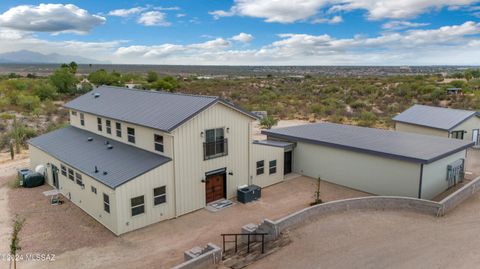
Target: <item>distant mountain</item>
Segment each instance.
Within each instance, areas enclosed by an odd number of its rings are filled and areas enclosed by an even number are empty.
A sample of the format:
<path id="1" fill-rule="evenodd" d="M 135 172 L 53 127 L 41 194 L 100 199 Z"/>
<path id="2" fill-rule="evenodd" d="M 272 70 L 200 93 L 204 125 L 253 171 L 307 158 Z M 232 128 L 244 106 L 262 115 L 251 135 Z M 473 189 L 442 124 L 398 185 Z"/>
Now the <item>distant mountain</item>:
<path id="1" fill-rule="evenodd" d="M 79 56 L 66 55 L 62 55 L 57 53 L 48 54 L 44 54 L 32 51 L 26 50 L 21 50 L 19 51 L 15 51 L 3 53 L 0 53 L 0 63 L 62 63 L 68 63 L 74 61 L 79 64 L 108 64 L 109 62 L 100 61 L 87 58 Z"/>

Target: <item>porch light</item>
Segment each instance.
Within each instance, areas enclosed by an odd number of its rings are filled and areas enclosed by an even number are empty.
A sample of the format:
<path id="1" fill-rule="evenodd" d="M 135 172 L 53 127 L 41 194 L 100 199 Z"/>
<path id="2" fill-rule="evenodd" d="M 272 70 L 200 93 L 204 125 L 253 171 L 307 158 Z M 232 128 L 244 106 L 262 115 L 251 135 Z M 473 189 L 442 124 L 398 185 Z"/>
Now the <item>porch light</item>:
<path id="1" fill-rule="evenodd" d="M 204 134 L 203 130 L 200 134 L 201 138 L 202 136 L 203 138 Z"/>

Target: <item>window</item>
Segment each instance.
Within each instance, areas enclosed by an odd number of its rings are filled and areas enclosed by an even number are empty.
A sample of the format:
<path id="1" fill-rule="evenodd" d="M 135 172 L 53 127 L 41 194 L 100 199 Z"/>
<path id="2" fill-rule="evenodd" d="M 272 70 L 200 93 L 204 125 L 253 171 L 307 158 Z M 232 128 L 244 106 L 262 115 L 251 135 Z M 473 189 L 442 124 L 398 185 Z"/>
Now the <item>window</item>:
<path id="1" fill-rule="evenodd" d="M 155 150 L 160 152 L 164 152 L 163 136 L 162 135 L 154 134 L 154 138 Z"/>
<path id="2" fill-rule="evenodd" d="M 276 160 L 273 160 L 269 162 L 269 174 L 273 174 L 276 173 L 277 164 Z"/>
<path id="3" fill-rule="evenodd" d="M 122 137 L 122 133 L 121 124 L 122 123 L 116 122 L 116 136 L 118 137 Z"/>
<path id="4" fill-rule="evenodd" d="M 80 122 L 81 126 L 85 126 L 84 114 L 82 113 L 80 113 Z"/>
<path id="5" fill-rule="evenodd" d="M 205 134 L 206 138 L 204 145 L 204 158 L 205 160 L 214 158 L 224 156 L 228 154 L 228 148 L 227 139 L 224 138 L 224 128 L 218 128 L 216 129 L 212 129 L 206 130 Z"/>
<path id="6" fill-rule="evenodd" d="M 96 194 L 97 194 L 97 190 L 96 187 L 92 186 L 91 187 L 91 191 Z"/>
<path id="7" fill-rule="evenodd" d="M 130 127 L 127 127 L 127 130 L 128 142 L 135 143 L 135 129 Z"/>
<path id="8" fill-rule="evenodd" d="M 110 120 L 106 120 L 106 130 L 107 134 L 111 134 L 111 122 Z"/>
<path id="9" fill-rule="evenodd" d="M 131 212 L 132 216 L 135 216 L 141 214 L 145 212 L 144 201 L 144 195 L 132 198 L 131 199 Z"/>
<path id="10" fill-rule="evenodd" d="M 264 173 L 264 160 L 260 161 L 257 161 L 256 164 L 256 174 L 259 175 L 265 174 Z"/>
<path id="11" fill-rule="evenodd" d="M 83 186 L 83 184 L 82 175 L 76 172 L 75 175 L 76 183 L 81 186 Z"/>
<path id="12" fill-rule="evenodd" d="M 154 188 L 153 193 L 154 191 L 154 205 L 158 205 L 166 202 L 166 186 L 160 186 L 162 187 Z"/>
<path id="13" fill-rule="evenodd" d="M 68 169 L 68 178 L 72 180 L 73 182 L 74 178 L 74 173 L 73 169 L 69 168 Z"/>
<path id="14" fill-rule="evenodd" d="M 110 212 L 110 207 L 109 196 L 107 194 L 103 193 L 103 197 L 104 211 L 108 212 L 109 214 Z"/>
<path id="15" fill-rule="evenodd" d="M 67 171 L 65 165 L 61 164 L 61 174 L 66 177 L 67 175 Z"/>
<path id="16" fill-rule="evenodd" d="M 464 135 L 465 131 L 461 130 L 463 131 L 453 131 L 452 130 L 451 135 L 450 137 L 456 139 L 463 139 L 464 137 Z"/>
<path id="17" fill-rule="evenodd" d="M 98 131 L 102 131 L 102 119 L 98 117 L 97 118 L 97 127 Z"/>
<path id="18" fill-rule="evenodd" d="M 72 116 L 76 116 L 77 114 L 77 112 L 72 110 L 71 113 Z"/>

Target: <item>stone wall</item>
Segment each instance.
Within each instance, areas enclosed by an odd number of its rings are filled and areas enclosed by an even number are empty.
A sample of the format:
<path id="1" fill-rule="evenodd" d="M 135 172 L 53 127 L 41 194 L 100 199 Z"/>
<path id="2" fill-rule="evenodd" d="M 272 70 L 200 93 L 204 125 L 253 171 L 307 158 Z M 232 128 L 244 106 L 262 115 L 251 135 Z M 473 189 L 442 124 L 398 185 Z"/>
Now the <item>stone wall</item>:
<path id="1" fill-rule="evenodd" d="M 480 190 L 480 177 L 478 177 L 473 180 L 455 192 L 451 194 L 445 198 L 441 201 L 440 200 L 440 204 L 442 204 L 442 208 L 441 215 L 443 215 L 447 213 L 453 209 L 462 202 L 471 196 L 475 193 Z"/>
<path id="2" fill-rule="evenodd" d="M 203 269 L 214 268 L 216 264 L 220 263 L 222 255 L 222 249 L 212 243 L 208 243 L 206 247 L 202 251 L 196 255 L 195 251 L 186 251 L 184 255 L 185 262 L 174 267 L 171 269 Z M 198 248 L 193 248 L 196 249 Z"/>

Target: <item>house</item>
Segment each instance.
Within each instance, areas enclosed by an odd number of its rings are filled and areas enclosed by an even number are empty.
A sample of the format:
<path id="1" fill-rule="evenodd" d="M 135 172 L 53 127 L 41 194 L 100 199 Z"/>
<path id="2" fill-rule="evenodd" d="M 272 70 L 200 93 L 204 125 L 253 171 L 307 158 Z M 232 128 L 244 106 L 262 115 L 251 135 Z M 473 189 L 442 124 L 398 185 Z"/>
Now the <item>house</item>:
<path id="1" fill-rule="evenodd" d="M 479 133 L 480 125 L 480 114 L 476 111 L 463 110 L 437 107 L 422 105 L 414 105 L 408 109 L 393 118 L 396 131 L 416 133 L 430 135 L 460 139 L 474 142 L 477 147 L 480 143 L 480 137 Z"/>
<path id="2" fill-rule="evenodd" d="M 463 93 L 462 88 L 457 88 L 453 87 L 451 88 L 447 88 L 446 90 L 447 94 L 461 94 Z"/>
<path id="3" fill-rule="evenodd" d="M 204 207 L 208 203 L 217 199 L 234 197 L 239 186 L 252 184 L 251 150 L 253 145 L 251 138 L 251 124 L 257 117 L 217 97 L 180 94 L 129 89 L 117 87 L 102 86 L 73 100 L 64 106 L 70 111 L 70 126 L 43 135 L 29 140 L 29 147 L 32 169 L 40 165 L 46 168 L 46 179 L 48 184 L 55 187 L 66 197 L 117 235 L 140 228 L 153 223 L 182 215 Z M 276 173 L 267 175 L 272 178 Z"/>
<path id="4" fill-rule="evenodd" d="M 323 180 L 378 195 L 386 195 L 416 197 L 426 199 L 430 199 L 459 182 L 463 179 L 463 168 L 467 150 L 474 142 L 437 137 L 353 126 L 328 123 L 318 123 L 261 131 L 271 140 L 294 143 L 292 160 L 294 172 L 315 178 L 320 176 Z"/>

